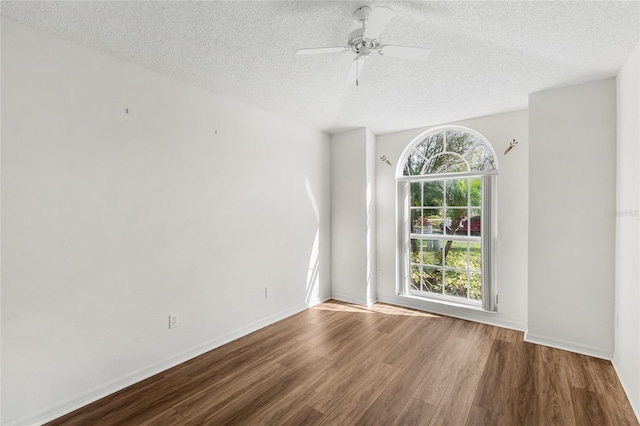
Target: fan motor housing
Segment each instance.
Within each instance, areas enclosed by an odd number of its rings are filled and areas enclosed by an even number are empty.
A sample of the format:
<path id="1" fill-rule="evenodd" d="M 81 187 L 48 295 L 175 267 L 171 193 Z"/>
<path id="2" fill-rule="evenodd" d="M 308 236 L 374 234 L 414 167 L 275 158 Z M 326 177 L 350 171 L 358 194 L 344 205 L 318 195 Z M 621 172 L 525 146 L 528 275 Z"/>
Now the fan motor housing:
<path id="1" fill-rule="evenodd" d="M 376 39 L 370 39 L 363 37 L 364 28 L 358 28 L 350 33 L 349 36 L 348 45 L 354 53 L 359 54 L 367 54 L 373 50 L 377 50 L 381 43 Z"/>

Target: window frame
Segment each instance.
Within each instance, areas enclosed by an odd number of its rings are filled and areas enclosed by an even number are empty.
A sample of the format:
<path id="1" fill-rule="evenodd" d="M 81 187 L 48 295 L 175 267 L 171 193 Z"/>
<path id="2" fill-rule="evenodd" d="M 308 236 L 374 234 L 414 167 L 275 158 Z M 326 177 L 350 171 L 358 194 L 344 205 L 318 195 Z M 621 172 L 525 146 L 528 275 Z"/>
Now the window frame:
<path id="1" fill-rule="evenodd" d="M 439 126 L 422 133 L 412 140 L 403 151 L 397 164 L 396 175 L 396 224 L 397 228 L 396 269 L 396 293 L 400 296 L 416 298 L 432 302 L 441 302 L 454 304 L 459 306 L 493 312 L 497 312 L 497 288 L 495 256 L 497 240 L 497 189 L 498 165 L 496 153 L 487 139 L 477 132 L 462 126 Z M 431 234 L 427 236 L 411 233 L 412 222 L 411 217 L 411 194 L 410 187 L 412 182 L 442 181 L 477 178 L 482 179 L 481 190 L 481 231 L 479 237 Z M 447 241 L 479 242 L 481 246 L 481 270 L 482 300 L 473 299 L 443 294 L 416 291 L 412 291 L 410 273 L 412 264 L 411 259 L 411 238 Z M 470 134 L 479 139 L 491 152 L 494 169 L 488 170 L 419 175 L 404 175 L 405 165 L 412 150 L 427 138 L 435 134 L 452 130 Z M 433 155 L 428 159 L 454 152 L 446 151 L 446 132 L 443 136 L 443 150 Z M 469 269 L 469 259 L 467 258 L 467 272 Z"/>

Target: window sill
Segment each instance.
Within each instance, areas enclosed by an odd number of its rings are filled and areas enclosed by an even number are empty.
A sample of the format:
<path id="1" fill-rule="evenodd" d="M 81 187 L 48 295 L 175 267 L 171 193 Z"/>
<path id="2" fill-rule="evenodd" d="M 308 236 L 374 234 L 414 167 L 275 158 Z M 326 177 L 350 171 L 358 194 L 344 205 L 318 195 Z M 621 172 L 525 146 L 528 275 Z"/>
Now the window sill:
<path id="1" fill-rule="evenodd" d="M 476 306 L 462 303 L 458 303 L 450 301 L 423 297 L 415 295 L 409 295 L 399 294 L 398 297 L 416 302 L 423 303 L 428 307 L 429 304 L 433 304 L 433 305 L 451 309 L 453 310 L 462 309 L 465 311 L 470 311 L 489 314 L 497 314 L 497 311 L 489 311 L 485 310 L 480 306 Z"/>

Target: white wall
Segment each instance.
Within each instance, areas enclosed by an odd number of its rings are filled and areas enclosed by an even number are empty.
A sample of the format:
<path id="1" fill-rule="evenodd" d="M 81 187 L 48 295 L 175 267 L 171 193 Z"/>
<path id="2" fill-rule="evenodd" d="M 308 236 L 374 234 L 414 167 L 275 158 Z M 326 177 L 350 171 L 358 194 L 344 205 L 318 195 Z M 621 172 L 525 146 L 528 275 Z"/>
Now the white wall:
<path id="1" fill-rule="evenodd" d="M 366 167 L 366 220 L 367 226 L 366 230 L 367 250 L 367 305 L 376 301 L 377 264 L 376 245 L 377 218 L 376 213 L 376 169 L 377 161 L 375 145 L 376 143 L 376 137 L 374 133 L 367 128 L 366 131 Z"/>
<path id="2" fill-rule="evenodd" d="M 2 424 L 20 419 L 27 425 L 54 416 L 299 310 L 329 296 L 330 181 L 328 135 L 3 19 L 2 33 Z M 181 326 L 169 331 L 168 313 L 180 312 Z M 272 286 L 272 297 L 265 299 L 264 286 Z"/>
<path id="3" fill-rule="evenodd" d="M 613 352 L 614 253 L 615 218 L 606 214 L 615 208 L 616 126 L 616 84 L 614 78 L 531 94 L 529 100 L 530 157 L 529 168 L 529 290 L 528 340 L 610 359 Z"/>
<path id="4" fill-rule="evenodd" d="M 371 161 L 367 153 L 367 143 L 370 137 L 368 129 L 361 128 L 331 135 L 331 297 L 346 301 L 365 305 L 370 302 L 370 269 L 376 262 L 369 255 L 369 248 L 371 241 L 369 222 L 375 219 L 368 216 L 370 201 L 367 196 L 367 174 Z"/>
<path id="5" fill-rule="evenodd" d="M 449 305 L 406 298 L 396 294 L 396 193 L 395 172 L 397 163 L 404 148 L 417 136 L 430 128 L 428 127 L 386 134 L 377 136 L 376 157 L 386 156 L 394 165 L 390 167 L 381 163 L 377 166 L 376 186 L 377 206 L 377 254 L 378 270 L 383 271 L 383 279 L 377 281 L 377 299 L 383 301 L 418 308 L 477 321 L 525 330 L 527 317 L 527 235 L 528 171 L 528 119 L 527 110 L 467 120 L 451 124 L 461 125 L 477 131 L 487 138 L 496 152 L 499 165 L 498 192 L 498 223 L 497 276 L 499 299 L 498 313 L 492 313 L 453 307 Z M 506 156 L 501 155 L 514 137 L 520 143 Z"/>
<path id="6" fill-rule="evenodd" d="M 615 349 L 613 363 L 616 369 L 638 418 L 640 418 L 640 282 L 639 265 L 640 253 L 639 249 L 640 229 L 638 223 L 638 217 L 640 189 L 640 88 L 639 43 L 617 77 L 617 143 L 616 206 L 615 279 L 615 314 L 617 318 L 615 329 Z"/>

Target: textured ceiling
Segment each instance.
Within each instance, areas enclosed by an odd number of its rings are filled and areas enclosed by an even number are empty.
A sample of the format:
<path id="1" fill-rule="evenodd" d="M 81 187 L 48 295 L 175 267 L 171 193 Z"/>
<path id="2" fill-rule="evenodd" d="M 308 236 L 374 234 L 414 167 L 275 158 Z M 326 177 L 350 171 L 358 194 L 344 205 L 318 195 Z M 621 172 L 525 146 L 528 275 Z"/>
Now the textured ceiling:
<path id="1" fill-rule="evenodd" d="M 530 92 L 614 76 L 639 40 L 640 2 L 399 2 L 369 3 L 346 1 L 303 1 L 125 2 L 113 1 L 19 2 L 1 1 L 3 16 L 155 71 L 329 132 L 368 125 L 377 134 L 526 108 Z M 359 87 L 343 84 L 353 56 L 345 53 L 297 57 L 295 51 L 300 48 L 345 45 L 349 30 L 355 28 L 351 18 L 354 10 L 364 4 L 389 6 L 398 13 L 382 36 L 384 43 L 429 47 L 433 50 L 429 60 L 421 62 L 372 55 L 361 73 Z"/>

